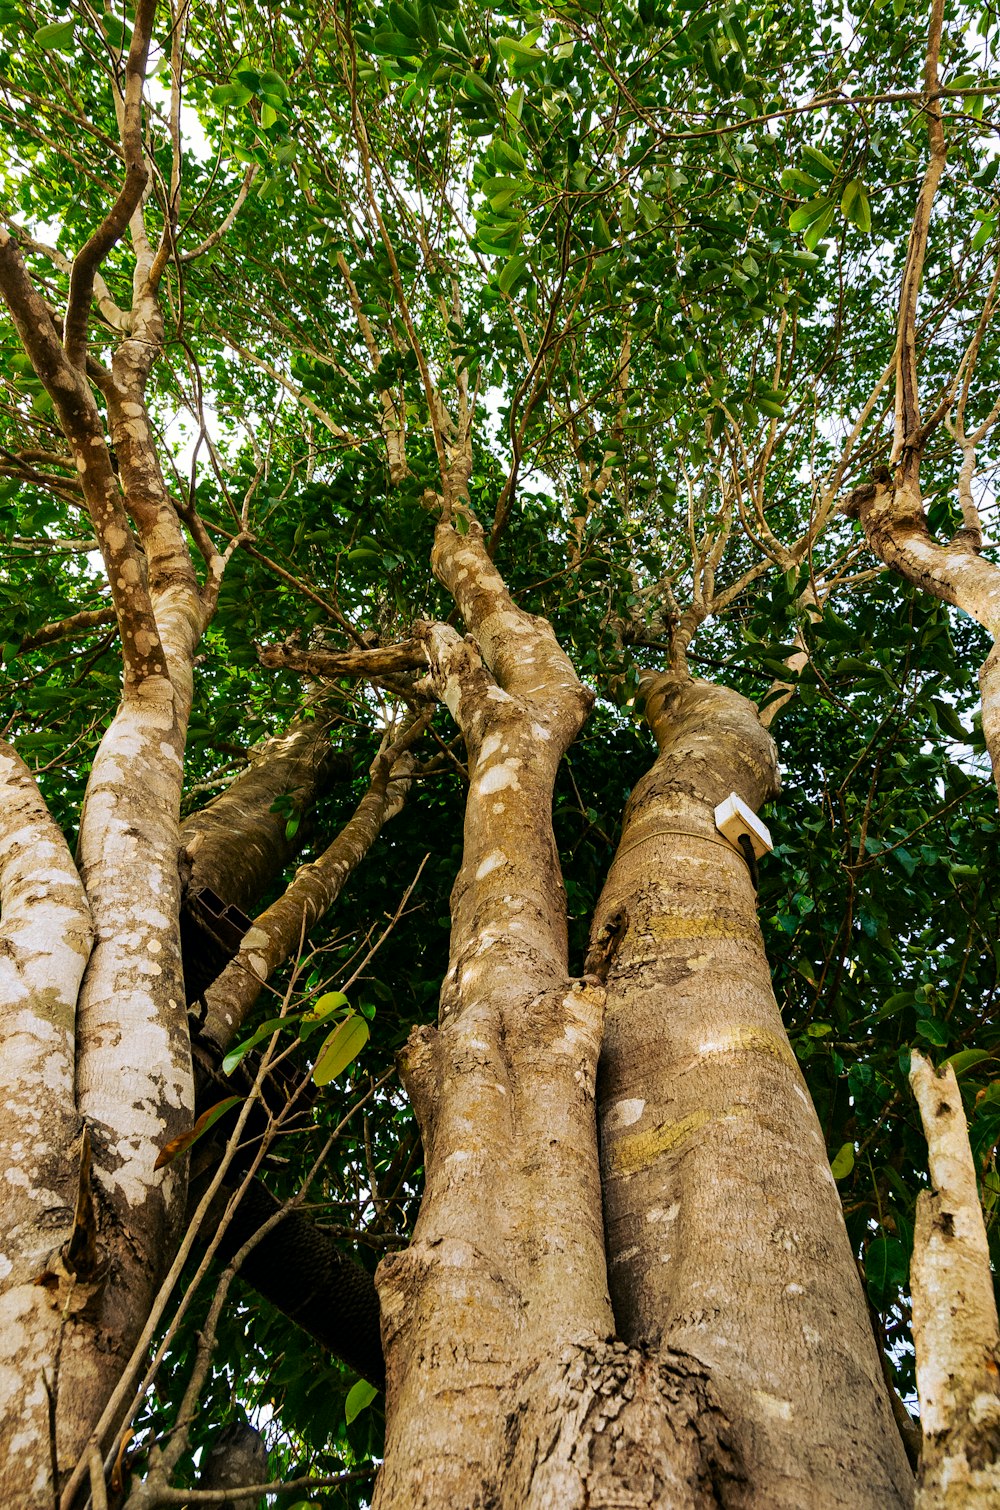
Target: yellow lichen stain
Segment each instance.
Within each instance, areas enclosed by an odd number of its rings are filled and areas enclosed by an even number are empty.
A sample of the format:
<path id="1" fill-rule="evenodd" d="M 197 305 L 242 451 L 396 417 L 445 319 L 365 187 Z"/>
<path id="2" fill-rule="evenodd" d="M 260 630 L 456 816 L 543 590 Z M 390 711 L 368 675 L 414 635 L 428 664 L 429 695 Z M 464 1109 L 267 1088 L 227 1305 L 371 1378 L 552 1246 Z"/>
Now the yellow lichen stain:
<path id="1" fill-rule="evenodd" d="M 718 1035 L 700 1045 L 700 1053 L 704 1055 L 737 1052 L 749 1052 L 766 1054 L 794 1068 L 796 1061 L 790 1046 L 784 1037 L 760 1027 L 738 1027 L 730 1032 Z"/>
<path id="2" fill-rule="evenodd" d="M 759 936 L 758 931 L 737 920 L 718 916 L 703 916 L 661 915 L 650 919 L 646 929 L 656 938 L 663 940 L 723 938 L 753 944 Z"/>
<path id="3" fill-rule="evenodd" d="M 628 1176 L 648 1167 L 662 1154 L 676 1150 L 710 1122 L 745 1116 L 749 1108 L 735 1103 L 716 1112 L 700 1109 L 674 1122 L 662 1123 L 655 1127 L 621 1139 L 611 1148 L 609 1160 L 612 1174 Z"/>

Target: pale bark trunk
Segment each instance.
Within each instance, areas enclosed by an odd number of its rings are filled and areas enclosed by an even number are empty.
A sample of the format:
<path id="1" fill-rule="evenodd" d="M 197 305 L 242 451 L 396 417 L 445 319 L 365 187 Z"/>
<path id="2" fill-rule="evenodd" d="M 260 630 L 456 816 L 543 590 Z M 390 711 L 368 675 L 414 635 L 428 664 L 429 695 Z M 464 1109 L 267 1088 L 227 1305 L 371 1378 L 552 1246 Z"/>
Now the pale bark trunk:
<path id="1" fill-rule="evenodd" d="M 714 808 L 734 791 L 754 810 L 777 789 L 775 750 L 752 704 L 730 690 L 667 674 L 651 684 L 646 711 L 660 746 L 660 757 L 629 800 L 620 847 L 594 918 L 595 946 L 614 937 L 599 1095 L 609 1275 L 619 1333 L 631 1344 L 684 1352 L 703 1364 L 721 1402 L 750 1485 L 726 1503 L 795 1507 L 907 1505 L 912 1495 L 911 1477 L 892 1416 L 823 1137 L 774 1000 L 750 876 L 744 857 L 715 830 Z"/>
<path id="2" fill-rule="evenodd" d="M 417 1029 L 401 1063 L 424 1139 L 426 1189 L 411 1248 L 382 1262 L 378 1274 L 388 1381 L 386 1457 L 373 1501 L 379 1510 L 493 1505 L 499 1510 L 572 1510 L 595 1504 L 697 1506 L 715 1505 L 742 1478 L 711 1383 L 697 1361 L 664 1353 L 654 1359 L 610 1338 L 613 1320 L 607 1291 L 593 1097 L 605 991 L 597 974 L 574 982 L 567 971 L 565 901 L 551 825 L 551 796 L 559 759 L 583 722 L 590 701 L 546 623 L 516 609 L 486 554 L 475 521 L 465 539 L 443 522 L 435 538 L 434 569 L 455 598 L 471 636 L 465 642 L 443 625 L 423 627 L 433 676 L 467 741 L 470 776 L 462 867 L 454 889 L 451 952 L 437 1029 Z"/>
<path id="3" fill-rule="evenodd" d="M 940 1075 L 915 1051 L 910 1074 L 928 1144 L 932 1188 L 918 1197 L 911 1279 L 914 1337 L 923 1444 L 918 1477 L 917 1510 L 973 1510 L 1000 1503 L 1000 1333 L 988 1247 L 962 1100 L 953 1069 L 948 1065 Z"/>
<path id="4" fill-rule="evenodd" d="M 515 608 L 485 552 L 477 523 L 465 539 L 443 523 L 436 536 L 434 567 L 454 595 L 478 650 L 444 626 L 426 626 L 428 654 L 437 685 L 466 738 L 470 773 L 463 862 L 454 890 L 451 953 L 437 1028 L 413 1032 L 403 1068 L 424 1138 L 426 1189 L 412 1244 L 405 1253 L 384 1259 L 378 1274 L 388 1379 L 388 1446 L 374 1501 L 379 1509 L 496 1503 L 507 1458 L 539 1365 L 608 1334 L 611 1322 L 604 1271 L 592 1088 L 604 1001 L 599 988 L 570 982 L 567 965 L 564 896 L 550 821 L 551 794 L 559 758 L 582 724 L 590 701 L 546 625 Z"/>
<path id="5" fill-rule="evenodd" d="M 59 1171 L 47 1209 L 19 1227 L 3 1304 L 17 1306 L 16 1356 L 5 1358 L 3 1389 L 23 1410 L 4 1424 L 12 1447 L 0 1466 L 4 1503 L 51 1510 L 60 1480 L 75 1466 L 132 1349 L 184 1213 L 184 1162 L 157 1174 L 152 1167 L 161 1145 L 191 1123 L 193 1092 L 178 933 L 178 841 L 182 762 L 192 690 L 193 653 L 207 614 L 182 530 L 160 472 L 143 391 L 163 337 L 153 287 L 137 274 L 132 330 L 100 377 L 121 474 L 114 475 L 102 417 L 87 378 L 86 323 L 90 300 L 85 271 L 66 318 L 66 348 L 8 236 L 0 232 L 0 281 L 26 350 L 51 396 L 77 467 L 85 500 L 102 550 L 121 635 L 124 686 L 121 702 L 95 756 L 81 820 L 77 868 L 96 938 L 81 982 L 76 958 L 67 962 L 50 999 L 36 997 L 36 1017 L 43 1020 L 59 1001 L 76 1005 L 59 1016 L 62 1032 L 73 1030 L 75 1087 L 57 1051 L 50 1074 L 68 1099 L 42 1143 L 31 1106 L 20 1106 L 20 1136 L 30 1164 L 33 1147 Z M 136 204 L 145 178 L 138 114 L 144 48 L 133 42 L 128 67 Z M 36 1296 L 11 1300 L 14 1280 L 44 1252 Z M 18 863 L 16 851 L 3 856 L 2 885 L 16 887 Z M 155 6 L 142 5 L 140 21 L 147 44 Z M 53 952 L 38 935 L 30 941 L 37 962 Z M 128 224 L 127 194 L 112 213 Z M 75 1211 L 67 1236 L 69 1190 L 75 1190 Z M 81 1122 L 87 1130 L 82 1145 L 73 1146 Z M 100 249 L 88 242 L 85 261 Z"/>
<path id="6" fill-rule="evenodd" d="M 0 1503 L 51 1503 L 50 1392 L 56 1385 L 63 1320 L 59 1299 L 79 1307 L 94 1292 L 89 1284 L 74 1285 L 60 1254 L 72 1243 L 81 1151 L 74 1093 L 74 1037 L 77 994 L 94 938 L 89 905 L 64 838 L 49 815 L 29 771 L 9 747 L 0 744 L 0 1167 L 4 1172 L 0 1250 Z"/>

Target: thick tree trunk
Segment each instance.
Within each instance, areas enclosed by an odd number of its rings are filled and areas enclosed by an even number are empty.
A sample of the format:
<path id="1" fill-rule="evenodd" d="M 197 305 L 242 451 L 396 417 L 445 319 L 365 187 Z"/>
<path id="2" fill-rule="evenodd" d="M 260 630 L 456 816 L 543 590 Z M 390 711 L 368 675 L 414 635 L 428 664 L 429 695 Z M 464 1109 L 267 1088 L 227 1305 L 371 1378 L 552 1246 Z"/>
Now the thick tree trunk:
<path id="1" fill-rule="evenodd" d="M 426 1190 L 412 1244 L 405 1253 L 386 1258 L 378 1270 L 388 1377 L 388 1438 L 376 1499 L 379 1508 L 487 1504 L 497 1495 L 509 1449 L 505 1424 L 531 1394 L 525 1377 L 569 1346 L 607 1335 L 611 1320 L 605 1285 L 592 1097 L 604 993 L 568 979 L 564 895 L 550 822 L 551 794 L 559 759 L 581 725 L 590 702 L 546 624 L 516 609 L 486 555 L 478 524 L 464 539 L 445 523 L 437 531 L 434 567 L 454 594 L 478 649 L 441 624 L 424 630 L 436 685 L 466 737 L 470 771 L 463 862 L 454 890 L 452 942 L 438 1029 L 415 1030 L 405 1056 L 404 1073 L 424 1139 Z"/>
<path id="2" fill-rule="evenodd" d="M 76 1284 L 62 1256 L 73 1240 L 82 1149 L 74 1093 L 74 1049 L 77 994 L 94 939 L 89 904 L 65 840 L 49 815 L 29 771 L 9 747 L 0 744 L 0 1156 L 5 1178 L 0 1239 L 0 1503 L 52 1506 L 50 1416 L 64 1322 L 59 1300 L 78 1307 L 94 1294 L 92 1283 Z"/>
<path id="3" fill-rule="evenodd" d="M 710 1381 L 696 1359 L 667 1353 L 653 1358 L 610 1338 L 613 1322 L 606 1282 L 593 1095 L 605 991 L 597 975 L 573 982 L 567 966 L 565 902 L 551 826 L 551 792 L 560 757 L 581 725 L 590 701 L 546 624 L 516 609 L 486 554 L 476 522 L 463 539 L 445 522 L 438 527 L 434 559 L 437 574 L 453 593 L 476 646 L 441 625 L 424 628 L 433 678 L 467 739 L 470 773 L 462 867 L 454 889 L 451 952 L 437 1029 L 416 1030 L 403 1059 L 404 1075 L 424 1137 L 426 1190 L 412 1245 L 378 1269 L 388 1381 L 386 1457 L 375 1495 L 377 1510 L 485 1506 L 569 1510 L 595 1504 L 705 1506 L 720 1503 L 742 1476 Z"/>
<path id="4" fill-rule="evenodd" d="M 912 1496 L 911 1474 L 895 1427 L 823 1137 L 774 1000 L 748 864 L 715 828 L 714 808 L 734 791 L 754 810 L 777 789 L 775 750 L 751 703 L 730 690 L 668 674 L 649 684 L 646 711 L 660 746 L 660 757 L 630 798 L 619 849 L 596 913 L 593 936 L 598 950 L 613 939 L 599 1099 L 609 1275 L 619 1333 L 630 1344 L 687 1353 L 705 1366 L 727 1418 L 750 1484 L 732 1503 L 790 1507 L 904 1506 Z"/>

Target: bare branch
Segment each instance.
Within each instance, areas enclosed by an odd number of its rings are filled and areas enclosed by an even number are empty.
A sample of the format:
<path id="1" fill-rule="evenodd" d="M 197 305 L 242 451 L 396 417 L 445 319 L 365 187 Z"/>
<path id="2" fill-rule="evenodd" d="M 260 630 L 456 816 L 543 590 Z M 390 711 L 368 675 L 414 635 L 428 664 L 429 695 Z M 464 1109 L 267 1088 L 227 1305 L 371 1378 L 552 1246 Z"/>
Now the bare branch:
<path id="1" fill-rule="evenodd" d="M 109 606 L 95 610 L 82 610 L 61 620 L 44 623 L 38 629 L 24 637 L 20 646 L 20 653 L 34 650 L 56 641 L 77 636 L 98 628 L 117 623 L 114 607 Z"/>
<path id="2" fill-rule="evenodd" d="M 926 437 L 921 435 L 917 356 L 917 307 L 925 260 L 933 202 L 945 162 L 946 148 L 940 101 L 938 72 L 943 20 L 943 0 L 934 0 L 931 18 L 924 74 L 930 156 L 919 196 L 910 236 L 900 298 L 895 358 L 897 365 L 895 415 L 892 462 L 900 462 L 906 449 L 917 448 L 915 462 L 919 463 L 919 449 Z"/>
<path id="3" fill-rule="evenodd" d="M 181 261 L 186 263 L 197 259 L 219 244 L 233 224 L 247 197 L 258 171 L 258 166 L 255 162 L 248 167 L 234 203 L 220 224 L 196 247 L 181 254 Z"/>
<path id="4" fill-rule="evenodd" d="M 426 651 L 422 640 L 410 639 L 389 646 L 342 651 L 302 650 L 290 645 L 263 646 L 259 651 L 259 659 L 264 666 L 300 671 L 326 678 L 349 676 L 372 678 L 428 666 Z"/>

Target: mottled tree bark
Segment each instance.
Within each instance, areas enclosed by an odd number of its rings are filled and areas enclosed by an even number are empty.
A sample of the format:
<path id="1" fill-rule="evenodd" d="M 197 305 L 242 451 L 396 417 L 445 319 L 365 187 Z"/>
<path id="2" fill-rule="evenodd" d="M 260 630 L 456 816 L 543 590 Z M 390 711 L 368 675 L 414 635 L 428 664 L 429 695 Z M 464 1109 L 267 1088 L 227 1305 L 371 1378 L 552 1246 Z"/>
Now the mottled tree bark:
<path id="1" fill-rule="evenodd" d="M 51 1466 L 48 1452 L 50 1397 L 58 1365 L 63 1325 L 58 1299 L 60 1290 L 77 1308 L 94 1296 L 93 1274 L 76 1286 L 61 1256 L 72 1242 L 82 1148 L 73 1086 L 76 1005 L 79 986 L 92 947 L 93 929 L 87 897 L 62 834 L 49 815 L 29 771 L 7 745 L 0 745 L 0 1162 L 4 1174 L 3 1229 L 0 1235 L 0 1481 L 4 1503 L 33 1503 L 47 1492 L 51 1505 Z M 22 1476 L 18 1462 L 27 1458 L 27 1473 Z"/>
<path id="2" fill-rule="evenodd" d="M 11 1449 L 0 1462 L 0 1498 L 22 1510 L 51 1509 L 61 1481 L 72 1473 L 138 1337 L 184 1215 L 184 1162 L 154 1171 L 157 1149 L 191 1123 L 193 1087 L 179 948 L 177 862 L 182 762 L 191 698 L 194 649 L 211 609 L 224 561 L 212 556 L 204 590 L 199 584 L 180 522 L 161 475 L 144 389 L 164 339 L 156 289 L 163 264 L 148 243 L 140 204 L 148 174 L 142 138 L 142 83 L 156 5 L 140 0 L 125 68 L 120 118 L 124 171 L 116 201 L 74 258 L 62 332 L 30 278 L 13 238 L 0 229 L 0 289 L 36 375 L 51 398 L 104 560 L 122 646 L 123 696 L 94 758 L 80 824 L 76 887 L 67 878 L 66 853 L 54 847 L 48 900 L 41 893 L 28 909 L 42 927 L 18 928 L 20 864 L 16 843 L 0 859 L 0 886 L 14 898 L 15 969 L 4 982 L 3 1031 L 30 1060 L 30 1042 L 54 1041 L 50 1088 L 66 1098 L 41 1141 L 35 1109 L 26 1104 L 6 1107 L 19 1118 L 7 1133 L 49 1168 L 52 1184 L 35 1188 L 6 1252 L 10 1267 L 0 1286 L 13 1326 L 4 1329 L 3 1389 L 16 1414 L 2 1423 Z M 86 332 L 99 262 L 128 230 L 135 259 L 132 307 L 108 370 L 89 357 Z M 43 845 L 53 846 L 40 796 L 25 793 L 22 771 L 17 799 Z M 52 940 L 67 921 L 67 886 L 78 898 L 56 981 Z M 49 973 L 47 991 L 22 998 L 24 980 Z M 82 921 L 88 908 L 95 941 L 87 959 Z M 40 1295 L 28 1298 L 22 1282 L 34 1273 Z M 103 392 L 107 421 L 96 400 L 93 383 Z"/>

